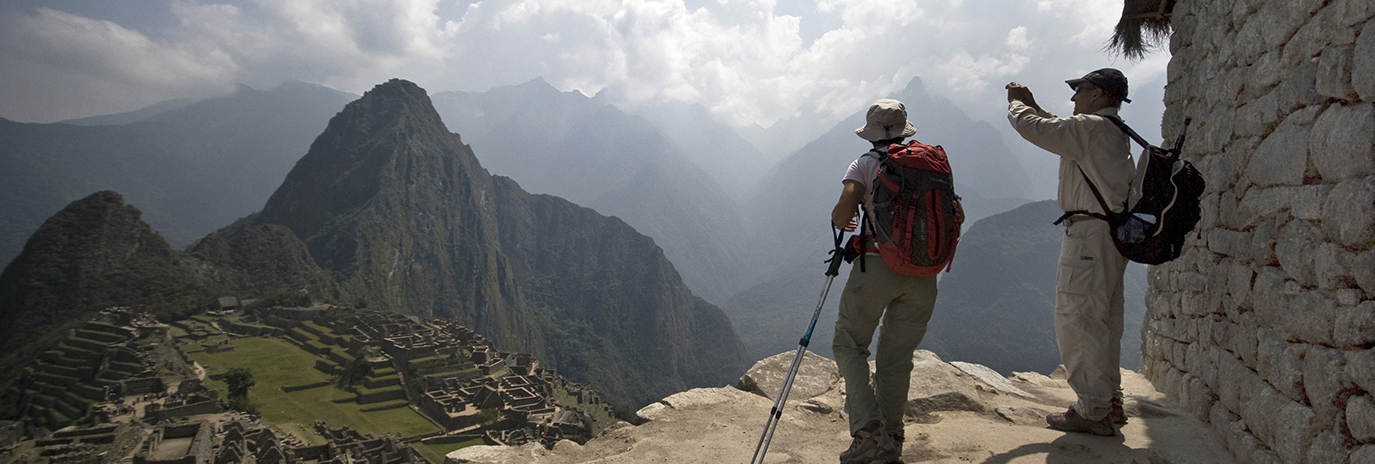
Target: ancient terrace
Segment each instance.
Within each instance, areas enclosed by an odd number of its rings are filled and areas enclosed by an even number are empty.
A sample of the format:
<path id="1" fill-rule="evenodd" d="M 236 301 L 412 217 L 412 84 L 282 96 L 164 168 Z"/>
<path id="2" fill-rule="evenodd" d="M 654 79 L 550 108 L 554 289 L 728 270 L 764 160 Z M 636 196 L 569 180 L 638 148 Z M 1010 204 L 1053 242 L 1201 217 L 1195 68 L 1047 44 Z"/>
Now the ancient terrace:
<path id="1" fill-rule="evenodd" d="M 479 439 L 487 443 L 517 445 L 535 441 L 548 446 L 563 438 L 583 442 L 613 422 L 611 408 L 589 387 L 566 380 L 528 354 L 501 351 L 493 346 L 485 337 L 459 324 L 439 319 L 425 320 L 388 312 L 332 307 L 309 308 L 268 308 L 257 311 L 256 320 L 240 318 L 238 322 L 222 320 L 216 324 L 225 330 L 252 335 L 277 335 L 318 356 L 314 368 L 342 381 L 338 382 L 355 393 L 358 404 L 409 405 L 443 428 L 444 435 L 426 438 L 429 442 L 458 441 Z"/>

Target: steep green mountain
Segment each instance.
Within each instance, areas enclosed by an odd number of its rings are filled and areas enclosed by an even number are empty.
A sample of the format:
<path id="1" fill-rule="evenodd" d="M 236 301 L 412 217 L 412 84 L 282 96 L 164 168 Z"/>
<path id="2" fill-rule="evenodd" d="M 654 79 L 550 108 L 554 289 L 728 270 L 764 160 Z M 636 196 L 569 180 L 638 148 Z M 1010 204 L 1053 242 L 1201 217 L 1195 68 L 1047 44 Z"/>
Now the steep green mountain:
<path id="1" fill-rule="evenodd" d="M 145 212 L 143 216 L 173 247 L 184 247 L 208 233 L 258 209 L 330 118 L 352 98 L 349 94 L 314 85 L 293 82 L 265 92 L 242 87 L 231 95 L 188 104 L 176 101 L 125 114 L 90 118 L 55 124 L 23 124 L 0 119 L 0 218 L 0 263 L 8 263 L 43 221 L 68 203 L 100 190 L 119 191 Z"/>
<path id="2" fill-rule="evenodd" d="M 424 90 L 407 81 L 393 80 L 372 89 L 333 118 L 259 214 L 226 231 L 231 243 L 244 225 L 278 224 L 300 237 L 317 264 L 337 277 L 342 293 L 365 300 L 370 307 L 452 319 L 475 329 L 505 349 L 531 352 L 576 381 L 590 383 L 617 400 L 641 405 L 687 387 L 729 383 L 744 367 L 743 348 L 721 310 L 692 295 L 656 243 L 619 219 L 606 217 L 558 198 L 526 193 L 513 180 L 489 175 L 459 136 L 448 131 Z"/>
<path id="3" fill-rule="evenodd" d="M 140 218 L 141 212 L 135 207 L 126 205 L 119 194 L 103 190 L 72 203 L 44 222 L 0 276 L 0 354 L 0 368 L 8 368 L 15 362 L 29 359 L 47 345 L 66 334 L 68 328 L 83 323 L 104 307 L 144 305 L 150 312 L 166 317 L 205 307 L 214 288 L 194 275 L 193 267 L 184 256 L 174 250 Z"/>
<path id="4" fill-rule="evenodd" d="M 45 221 L 26 243 L 23 250 L 0 275 L 0 366 L 40 350 L 74 324 L 79 325 L 103 308 L 114 306 L 140 306 L 162 319 L 178 318 L 203 309 L 216 297 L 227 295 L 269 296 L 279 292 L 304 290 L 317 298 L 337 298 L 339 294 L 331 276 L 316 265 L 299 239 L 284 227 L 272 225 L 249 226 L 228 239 L 215 233 L 204 238 L 190 254 L 176 251 L 141 218 L 142 212 L 113 191 L 101 191 L 72 203 Z"/>
<path id="5" fill-rule="evenodd" d="M 339 298 L 339 290 L 331 275 L 317 265 L 302 242 L 286 227 L 268 224 L 238 228 L 229 238 L 219 233 L 213 233 L 200 240 L 188 254 L 197 260 L 197 275 L 239 295 L 264 297 L 283 291 L 304 291 L 316 300 Z"/>
<path id="6" fill-rule="evenodd" d="M 434 95 L 435 107 L 449 126 L 462 135 L 492 173 L 510 177 L 533 192 L 555 195 L 619 218 L 655 240 L 696 295 L 718 303 L 740 288 L 745 242 L 738 208 L 739 196 L 731 194 L 749 188 L 741 179 L 754 180 L 762 169 L 762 156 L 726 128 L 703 121 L 683 120 L 670 132 L 644 118 L 628 114 L 598 98 L 590 98 L 576 92 L 560 92 L 540 78 L 520 85 L 499 87 L 480 93 L 447 92 Z M 654 113 L 659 118 L 706 116 L 705 112 L 677 109 Z"/>
<path id="7" fill-rule="evenodd" d="M 1011 211 L 986 218 L 970 226 L 959 244 L 957 260 L 950 273 L 944 275 L 940 283 L 936 306 L 922 347 L 937 353 L 943 358 L 983 364 L 1006 375 L 1014 371 L 1034 371 L 1048 374 L 1060 364 L 1054 329 L 1055 278 L 1063 229 L 1050 223 L 1062 213 L 1054 201 L 1048 200 L 1024 205 Z M 1144 314 L 1145 266 L 1133 263 L 1127 267 L 1124 286 L 1124 332 L 1121 344 L 1121 366 L 1135 371 L 1140 365 L 1141 326 Z"/>

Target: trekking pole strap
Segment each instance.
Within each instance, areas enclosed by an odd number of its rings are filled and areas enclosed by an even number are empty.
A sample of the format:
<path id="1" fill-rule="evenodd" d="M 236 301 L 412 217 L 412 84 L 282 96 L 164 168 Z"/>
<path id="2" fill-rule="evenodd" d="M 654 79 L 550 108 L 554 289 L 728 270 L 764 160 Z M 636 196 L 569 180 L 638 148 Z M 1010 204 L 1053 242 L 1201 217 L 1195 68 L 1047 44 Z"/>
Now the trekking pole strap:
<path id="1" fill-rule="evenodd" d="M 828 253 L 832 256 L 824 262 L 830 263 L 825 275 L 828 276 L 837 276 L 841 265 L 844 261 L 845 252 L 843 242 L 843 232 L 832 224 L 832 229 L 834 241 L 834 248 Z"/>

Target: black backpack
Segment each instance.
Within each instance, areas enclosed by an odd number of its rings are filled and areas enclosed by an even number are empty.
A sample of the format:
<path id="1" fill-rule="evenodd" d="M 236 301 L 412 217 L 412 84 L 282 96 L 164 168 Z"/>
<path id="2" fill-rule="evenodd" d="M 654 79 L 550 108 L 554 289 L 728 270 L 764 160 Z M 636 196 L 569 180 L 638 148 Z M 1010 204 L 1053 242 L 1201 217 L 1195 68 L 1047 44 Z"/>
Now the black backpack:
<path id="1" fill-rule="evenodd" d="M 1173 148 L 1165 149 L 1151 145 L 1118 118 L 1106 116 L 1143 148 L 1137 167 L 1130 194 L 1121 212 L 1115 212 L 1107 205 L 1096 186 L 1081 172 L 1106 215 L 1082 211 L 1067 212 L 1055 224 L 1074 214 L 1083 214 L 1108 221 L 1116 248 L 1125 257 L 1132 261 L 1153 265 L 1168 262 L 1180 256 L 1187 234 L 1191 232 L 1201 217 L 1199 199 L 1205 187 L 1204 179 L 1192 164 L 1179 158 L 1186 129 L 1191 120 L 1187 118 Z"/>

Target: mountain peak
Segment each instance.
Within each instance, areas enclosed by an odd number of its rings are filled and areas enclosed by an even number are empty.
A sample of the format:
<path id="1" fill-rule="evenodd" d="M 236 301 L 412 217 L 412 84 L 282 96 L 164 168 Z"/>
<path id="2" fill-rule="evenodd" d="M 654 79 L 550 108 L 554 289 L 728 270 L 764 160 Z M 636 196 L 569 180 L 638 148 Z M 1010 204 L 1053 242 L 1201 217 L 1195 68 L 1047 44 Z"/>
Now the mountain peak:
<path id="1" fill-rule="evenodd" d="M 913 76 L 903 90 L 898 93 L 903 95 L 917 93 L 925 94 L 926 93 L 923 82 L 919 76 Z"/>
<path id="2" fill-rule="evenodd" d="M 50 334 L 42 329 L 52 324 L 66 324 L 86 319 L 91 311 L 110 306 L 145 305 L 153 312 L 191 307 L 198 287 L 179 267 L 168 244 L 142 220 L 139 209 L 125 203 L 121 195 L 112 191 L 100 191 L 69 204 L 47 220 L 27 241 L 22 252 L 0 274 L 0 354 L 0 367 L 15 359 L 17 351 L 28 351 L 42 345 Z"/>
<path id="3" fill-rule="evenodd" d="M 433 107 L 432 103 L 425 90 L 410 81 L 394 78 L 386 82 L 377 85 L 357 100 L 348 104 L 338 118 L 352 120 L 350 129 L 361 131 L 376 131 L 386 127 L 422 125 L 444 127 L 440 117 Z M 331 129 L 335 128 L 332 120 Z"/>
<path id="4" fill-rule="evenodd" d="M 400 79 L 392 79 L 369 90 L 360 98 L 347 104 L 329 123 L 266 204 L 259 218 L 260 223 L 280 224 L 289 228 L 307 243 L 330 220 L 378 201 L 391 204 L 407 191 L 442 191 L 442 185 L 457 177 L 486 176 L 476 159 L 456 135 L 448 131 L 425 91 L 414 83 Z M 414 188 L 417 181 L 436 187 L 432 190 Z"/>

